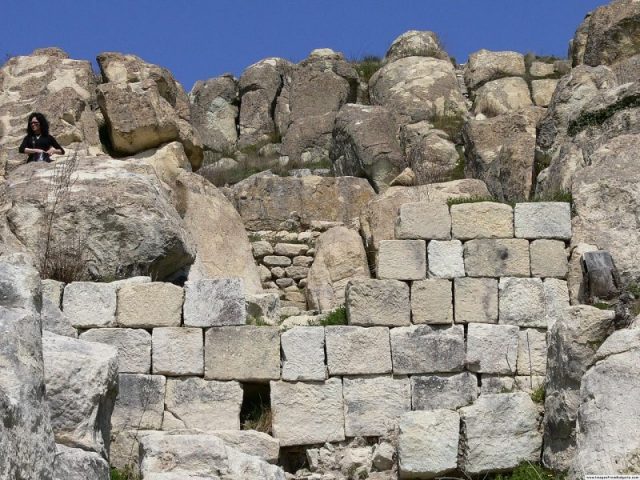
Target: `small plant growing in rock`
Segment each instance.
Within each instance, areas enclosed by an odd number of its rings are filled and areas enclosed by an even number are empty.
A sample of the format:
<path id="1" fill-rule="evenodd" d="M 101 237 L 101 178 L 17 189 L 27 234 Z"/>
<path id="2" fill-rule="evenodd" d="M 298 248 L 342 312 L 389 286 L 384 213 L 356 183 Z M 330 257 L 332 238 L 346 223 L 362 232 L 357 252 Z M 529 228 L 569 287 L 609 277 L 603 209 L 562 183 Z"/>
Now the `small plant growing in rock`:
<path id="1" fill-rule="evenodd" d="M 560 480 L 564 478 L 564 475 L 558 473 L 527 461 L 519 466 L 511 472 L 507 474 L 498 474 L 494 477 L 494 480 Z"/>
<path id="2" fill-rule="evenodd" d="M 347 317 L 346 310 L 345 306 L 341 306 L 332 311 L 317 323 L 321 326 L 346 325 L 347 325 Z"/>
<path id="3" fill-rule="evenodd" d="M 545 389 L 544 385 L 539 385 L 530 395 L 531 398 L 534 403 L 543 404 L 545 400 Z"/>
<path id="4" fill-rule="evenodd" d="M 382 64 L 382 60 L 379 56 L 373 55 L 366 55 L 359 59 L 353 59 L 351 62 L 356 70 L 360 78 L 363 82 L 368 83 L 371 78 L 375 73 L 375 72 L 381 68 Z"/>
<path id="5" fill-rule="evenodd" d="M 119 470 L 115 468 L 112 468 L 110 474 L 110 480 L 141 480 L 141 476 L 131 467 L 127 466 L 124 470 Z"/>
<path id="6" fill-rule="evenodd" d="M 261 403 L 252 410 L 242 424 L 242 430 L 253 430 L 264 433 L 271 434 L 272 426 L 272 412 L 270 406 L 263 403 Z"/>
<path id="7" fill-rule="evenodd" d="M 255 317 L 257 316 L 248 315 L 247 318 L 246 322 L 248 325 L 259 326 L 271 326 L 268 322 L 264 320 L 264 318 L 260 316 Z"/>

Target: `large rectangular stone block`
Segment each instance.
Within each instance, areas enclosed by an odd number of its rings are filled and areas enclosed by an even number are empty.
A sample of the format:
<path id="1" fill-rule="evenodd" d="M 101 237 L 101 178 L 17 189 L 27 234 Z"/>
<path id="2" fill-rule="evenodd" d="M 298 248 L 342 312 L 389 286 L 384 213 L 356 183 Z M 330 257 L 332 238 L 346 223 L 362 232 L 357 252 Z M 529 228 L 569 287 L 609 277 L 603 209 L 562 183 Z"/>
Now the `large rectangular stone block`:
<path id="1" fill-rule="evenodd" d="M 185 282 L 184 325 L 200 327 L 217 326 L 242 325 L 246 323 L 246 314 L 244 285 L 242 279 L 236 278 L 227 279 L 209 279 Z"/>
<path id="2" fill-rule="evenodd" d="M 225 382 L 205 380 L 200 378 L 191 377 L 182 379 L 167 379 L 165 402 L 165 416 L 172 415 L 172 425 L 184 429 L 197 429 L 207 431 L 230 429 L 231 430 L 240 430 L 240 412 L 243 396 L 242 388 L 238 382 Z"/>
<path id="3" fill-rule="evenodd" d="M 372 326 L 403 326 L 410 325 L 411 319 L 409 287 L 406 283 L 395 280 L 355 279 L 348 283 L 345 294 L 345 301 L 349 325 Z"/>
<path id="4" fill-rule="evenodd" d="M 510 470 L 525 462 L 539 463 L 542 443 L 542 437 L 538 429 L 539 419 L 538 409 L 526 393 L 506 393 L 504 394 L 482 394 L 473 405 L 459 409 L 462 425 L 462 445 L 461 468 L 468 474 L 477 475 L 495 471 Z"/>
<path id="5" fill-rule="evenodd" d="M 420 280 L 426 278 L 426 258 L 427 254 L 426 249 L 426 244 L 424 240 L 384 240 L 379 242 L 379 248 L 377 262 L 377 278 L 382 279 L 411 280 Z"/>
<path id="6" fill-rule="evenodd" d="M 491 278 L 466 278 L 457 278 L 454 280 L 455 300 L 455 323 L 498 323 L 498 280 Z"/>
<path id="7" fill-rule="evenodd" d="M 164 408 L 166 377 L 158 375 L 130 374 L 119 374 L 119 389 L 111 420 L 112 431 L 117 432 L 134 428 L 157 430 L 161 428 Z"/>
<path id="8" fill-rule="evenodd" d="M 517 361 L 517 374 L 522 376 L 537 375 L 546 375 L 547 352 L 546 331 L 530 328 L 519 330 L 519 337 Z"/>
<path id="9" fill-rule="evenodd" d="M 411 390 L 408 378 L 395 378 L 388 377 L 360 378 L 343 378 L 343 389 L 345 425 L 345 433 L 346 437 L 363 436 L 383 436 L 394 430 L 399 417 L 404 413 L 411 410 Z"/>
<path id="10" fill-rule="evenodd" d="M 568 271 L 568 262 L 564 241 L 542 239 L 532 241 L 530 246 L 531 268 L 532 276 L 541 277 L 549 277 L 566 278 Z"/>
<path id="11" fill-rule="evenodd" d="M 400 479 L 411 479 L 415 478 L 428 479 L 441 476 L 457 468 L 460 418 L 457 412 L 450 410 L 410 411 L 400 418 L 398 442 L 398 459 Z"/>
<path id="12" fill-rule="evenodd" d="M 479 202 L 451 206 L 452 230 L 453 238 L 464 240 L 483 238 L 512 238 L 514 235 L 513 218 L 513 208 L 509 205 L 492 202 Z"/>
<path id="13" fill-rule="evenodd" d="M 80 335 L 80 339 L 87 341 L 107 344 L 116 347 L 118 351 L 118 369 L 119 373 L 149 373 L 151 366 L 151 336 L 146 330 L 140 329 L 116 328 L 102 328 L 89 330 Z"/>
<path id="14" fill-rule="evenodd" d="M 465 268 L 463 258 L 463 249 L 462 244 L 459 240 L 443 241 L 434 240 L 429 242 L 428 249 L 428 270 L 430 278 L 452 278 L 465 276 Z"/>
<path id="15" fill-rule="evenodd" d="M 447 409 L 454 410 L 460 407 L 468 405 L 474 402 L 478 396 L 478 382 L 476 376 L 472 373 L 466 372 L 455 374 L 419 375 L 411 376 L 412 406 L 412 410 L 426 410 Z"/>
<path id="16" fill-rule="evenodd" d="M 566 240 L 571 239 L 571 208 L 569 203 L 559 202 L 538 202 L 534 203 L 520 203 L 515 205 L 514 214 L 515 236 L 519 238 L 535 239 L 540 238 L 548 238 Z"/>
<path id="17" fill-rule="evenodd" d="M 293 328 L 281 334 L 282 366 L 282 379 L 289 381 L 324 381 L 327 375 L 327 368 L 325 364 L 325 332 L 324 328 L 316 327 L 304 327 L 302 326 Z"/>
<path id="18" fill-rule="evenodd" d="M 279 440 L 281 446 L 303 445 L 330 442 L 338 442 L 345 439 L 342 382 L 340 378 L 332 378 L 322 383 L 291 383 L 280 381 L 271 383 L 272 428 L 274 437 Z"/>
<path id="19" fill-rule="evenodd" d="M 76 282 L 68 284 L 65 288 L 63 298 L 63 309 L 66 316 L 74 327 L 79 328 L 114 327 L 116 320 L 116 286 L 110 283 Z"/>
<path id="20" fill-rule="evenodd" d="M 395 239 L 430 239 L 447 240 L 451 238 L 451 219 L 448 207 L 445 203 L 433 202 L 404 203 L 400 207 L 395 227 Z"/>
<path id="21" fill-rule="evenodd" d="M 518 345 L 518 327 L 511 325 L 475 324 L 468 324 L 467 337 L 467 350 L 466 361 L 468 370 L 481 373 L 500 374 L 515 374 Z"/>
<path id="22" fill-rule="evenodd" d="M 385 327 L 329 326 L 325 328 L 327 363 L 330 376 L 341 375 L 382 374 L 391 372 L 392 367 L 389 343 L 389 329 Z"/>
<path id="23" fill-rule="evenodd" d="M 466 274 L 471 277 L 499 277 L 503 276 L 528 277 L 530 273 L 529 242 L 523 239 L 479 239 L 467 241 L 464 245 L 464 258 Z"/>
<path id="24" fill-rule="evenodd" d="M 257 381 L 280 379 L 280 336 L 278 327 L 258 326 L 246 326 L 234 326 L 211 328 L 205 332 L 205 378 L 221 380 Z"/>
<path id="25" fill-rule="evenodd" d="M 391 330 L 391 345 L 394 374 L 417 374 L 424 373 L 457 372 L 462 371 L 464 367 L 465 348 L 464 341 L 464 330 L 462 325 L 447 327 L 420 325 L 408 327 L 399 327 Z"/>
<path id="26" fill-rule="evenodd" d="M 204 349 L 203 332 L 201 328 L 178 327 L 161 327 L 153 329 L 153 373 L 170 376 L 203 375 L 204 371 Z"/>
<path id="27" fill-rule="evenodd" d="M 427 279 L 413 282 L 411 288 L 411 305 L 412 319 L 414 324 L 453 324 L 453 318 L 452 284 L 450 280 L 444 279 Z"/>
<path id="28" fill-rule="evenodd" d="M 182 288 L 169 283 L 157 282 L 148 283 L 130 284 L 122 286 L 118 291 L 117 297 L 118 301 L 117 318 L 118 325 L 142 328 L 165 327 L 176 327 L 181 325 L 184 292 Z"/>
<path id="29" fill-rule="evenodd" d="M 542 280 L 538 278 L 512 278 L 506 277 L 500 279 L 499 288 L 499 320 L 500 324 L 515 325 L 522 327 L 526 327 L 547 328 L 545 294 Z"/>
<path id="30" fill-rule="evenodd" d="M 550 329 L 554 325 L 556 321 L 566 315 L 570 307 L 569 293 L 568 289 L 567 282 L 559 279 L 548 278 L 544 280 L 545 303 L 546 313 L 546 328 Z"/>

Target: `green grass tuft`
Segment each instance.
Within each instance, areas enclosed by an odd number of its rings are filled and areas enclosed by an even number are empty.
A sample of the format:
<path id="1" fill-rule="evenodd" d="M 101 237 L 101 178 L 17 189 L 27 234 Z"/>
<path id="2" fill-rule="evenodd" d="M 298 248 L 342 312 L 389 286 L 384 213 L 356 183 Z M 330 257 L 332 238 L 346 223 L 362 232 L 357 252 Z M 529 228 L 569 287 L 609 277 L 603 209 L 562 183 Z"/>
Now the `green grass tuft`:
<path id="1" fill-rule="evenodd" d="M 356 59 L 350 60 L 356 70 L 360 78 L 363 82 L 368 83 L 372 76 L 381 68 L 382 64 L 382 60 L 379 56 L 373 55 L 365 55 L 360 59 Z"/>
<path id="2" fill-rule="evenodd" d="M 545 389 L 544 385 L 539 385 L 530 395 L 531 398 L 534 403 L 543 404 L 544 404 L 545 398 Z"/>
<path id="3" fill-rule="evenodd" d="M 325 317 L 318 322 L 318 325 L 323 326 L 343 325 L 347 325 L 347 317 L 346 310 L 345 306 L 340 306 L 331 312 Z"/>
<path id="4" fill-rule="evenodd" d="M 564 480 L 564 475 L 545 468 L 537 464 L 527 462 L 517 467 L 511 472 L 507 474 L 498 474 L 492 479 L 497 480 Z"/>

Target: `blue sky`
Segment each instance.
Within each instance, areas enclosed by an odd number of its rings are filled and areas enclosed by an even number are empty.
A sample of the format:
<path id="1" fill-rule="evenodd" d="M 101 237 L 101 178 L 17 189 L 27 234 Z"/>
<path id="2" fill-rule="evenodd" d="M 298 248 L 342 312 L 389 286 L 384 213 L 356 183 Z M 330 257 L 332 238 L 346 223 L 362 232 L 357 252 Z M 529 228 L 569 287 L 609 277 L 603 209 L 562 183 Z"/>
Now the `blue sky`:
<path id="1" fill-rule="evenodd" d="M 395 37 L 408 30 L 432 30 L 439 34 L 448 52 L 462 64 L 472 52 L 484 48 L 566 56 L 568 42 L 586 13 L 609 2 L 602 0 L 258 0 L 132 0 L 74 1 L 8 0 L 0 9 L 0 64 L 9 55 L 24 55 L 39 47 L 58 46 L 67 51 L 72 58 L 94 60 L 98 52 L 113 51 L 136 54 L 147 61 L 168 67 L 188 91 L 196 80 L 210 78 L 229 71 L 238 77 L 246 67 L 265 57 L 279 56 L 298 63 L 314 48 L 328 47 L 343 52 L 349 59 L 371 54 L 382 56 Z"/>

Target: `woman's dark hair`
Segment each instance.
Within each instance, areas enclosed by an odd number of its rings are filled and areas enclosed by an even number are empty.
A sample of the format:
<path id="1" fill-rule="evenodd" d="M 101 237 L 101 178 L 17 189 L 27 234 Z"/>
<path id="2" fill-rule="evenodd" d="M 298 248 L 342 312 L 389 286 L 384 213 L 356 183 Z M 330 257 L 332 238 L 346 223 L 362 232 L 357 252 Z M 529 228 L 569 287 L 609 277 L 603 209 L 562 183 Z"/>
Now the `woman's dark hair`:
<path id="1" fill-rule="evenodd" d="M 30 124 L 33 118 L 37 119 L 40 125 L 40 130 L 42 135 L 49 136 L 49 126 L 48 122 L 43 114 L 38 112 L 35 112 L 30 114 L 28 118 L 27 129 L 27 135 L 32 135 L 33 131 Z"/>

